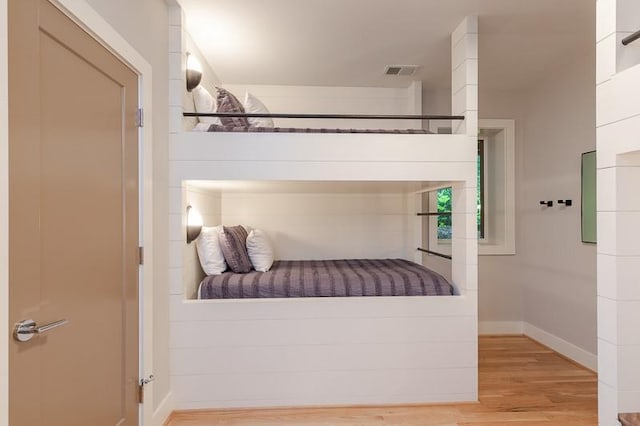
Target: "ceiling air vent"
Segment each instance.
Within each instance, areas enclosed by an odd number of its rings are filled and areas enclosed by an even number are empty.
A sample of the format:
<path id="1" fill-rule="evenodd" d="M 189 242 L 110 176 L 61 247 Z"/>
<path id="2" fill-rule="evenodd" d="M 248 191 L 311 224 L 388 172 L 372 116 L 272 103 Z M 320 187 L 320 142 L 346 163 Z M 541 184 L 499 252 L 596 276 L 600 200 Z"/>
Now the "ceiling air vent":
<path id="1" fill-rule="evenodd" d="M 387 66 L 385 70 L 385 75 L 404 76 L 410 76 L 414 74 L 419 67 L 415 65 L 394 65 L 392 66 Z"/>

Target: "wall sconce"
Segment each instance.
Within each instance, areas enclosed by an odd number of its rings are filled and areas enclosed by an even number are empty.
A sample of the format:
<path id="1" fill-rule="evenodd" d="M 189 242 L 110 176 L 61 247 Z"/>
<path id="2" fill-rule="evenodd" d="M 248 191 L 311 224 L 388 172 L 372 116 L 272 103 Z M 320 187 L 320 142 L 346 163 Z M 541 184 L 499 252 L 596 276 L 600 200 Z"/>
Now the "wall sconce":
<path id="1" fill-rule="evenodd" d="M 202 66 L 198 59 L 194 55 L 187 53 L 186 62 L 186 87 L 188 92 L 190 92 L 194 89 L 200 84 L 202 77 Z"/>
<path id="2" fill-rule="evenodd" d="M 190 205 L 187 208 L 186 233 L 186 240 L 187 244 L 189 244 L 196 239 L 197 239 L 200 234 L 202 229 L 203 223 L 202 217 L 198 211 Z"/>

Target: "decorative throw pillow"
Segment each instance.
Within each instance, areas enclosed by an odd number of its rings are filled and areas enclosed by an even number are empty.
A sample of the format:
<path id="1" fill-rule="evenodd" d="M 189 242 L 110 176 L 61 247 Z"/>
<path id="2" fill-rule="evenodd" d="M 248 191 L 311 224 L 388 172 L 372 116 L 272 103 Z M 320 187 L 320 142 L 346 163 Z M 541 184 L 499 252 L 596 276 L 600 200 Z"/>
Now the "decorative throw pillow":
<path id="1" fill-rule="evenodd" d="M 229 268 L 236 273 L 247 273 L 253 268 L 247 252 L 246 241 L 248 234 L 244 227 L 240 226 L 227 227 L 223 225 L 221 233 L 219 231 L 219 240 L 221 249 L 224 255 L 225 260 Z"/>
<path id="2" fill-rule="evenodd" d="M 247 113 L 264 113 L 268 115 L 269 111 L 266 107 L 260 100 L 250 93 L 246 92 L 244 103 L 244 108 Z M 273 128 L 274 124 L 273 119 L 269 117 L 265 117 L 263 118 L 248 118 L 248 122 L 251 127 L 256 127 Z"/>
<path id="3" fill-rule="evenodd" d="M 198 85 L 192 92 L 196 112 L 201 113 L 213 113 L 217 112 L 217 107 L 216 100 L 202 85 Z M 199 122 L 209 125 L 214 124 L 220 125 L 222 121 L 217 117 L 198 117 Z"/>
<path id="4" fill-rule="evenodd" d="M 245 113 L 243 106 L 235 96 L 226 90 L 221 88 L 217 88 L 218 93 L 217 96 L 217 111 L 221 113 Z M 249 123 L 246 117 L 220 117 L 221 125 L 236 127 L 249 127 Z"/>
<path id="5" fill-rule="evenodd" d="M 268 238 L 265 232 L 259 229 L 254 229 L 249 234 L 246 241 L 247 252 L 254 269 L 261 272 L 267 272 L 273 264 L 274 260 L 274 255 L 272 247 Z"/>
<path id="6" fill-rule="evenodd" d="M 227 265 L 219 242 L 219 233 L 222 229 L 222 226 L 217 226 L 215 227 L 203 227 L 200 235 L 196 240 L 196 247 L 201 266 L 204 272 L 208 275 L 219 275 L 227 269 Z"/>

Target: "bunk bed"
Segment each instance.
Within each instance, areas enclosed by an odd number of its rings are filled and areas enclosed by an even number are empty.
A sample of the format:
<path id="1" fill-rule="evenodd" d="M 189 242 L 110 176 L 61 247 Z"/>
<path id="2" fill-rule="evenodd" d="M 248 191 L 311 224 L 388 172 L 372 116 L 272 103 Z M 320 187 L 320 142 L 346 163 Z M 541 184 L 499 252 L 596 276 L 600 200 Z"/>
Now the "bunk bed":
<path id="1" fill-rule="evenodd" d="M 416 114 L 392 117 L 396 120 L 451 119 L 452 134 L 432 134 L 419 128 L 398 131 L 376 128 L 371 130 L 317 129 L 300 130 L 287 126 L 266 131 L 247 127 L 212 124 L 203 132 L 182 131 L 179 119 L 199 113 L 186 113 L 176 106 L 173 110 L 170 145 L 170 176 L 172 233 L 170 274 L 173 278 L 171 301 L 171 343 L 172 386 L 177 409 L 365 404 L 441 403 L 477 400 L 477 244 L 475 208 L 477 133 L 477 18 L 467 16 L 452 35 L 452 116 Z M 177 236 L 184 235 L 184 182 L 205 180 L 220 181 L 432 181 L 435 189 L 445 182 L 453 188 L 453 237 L 451 241 L 451 285 L 449 294 L 435 297 L 377 294 L 373 297 L 325 297 L 268 297 L 195 299 L 195 293 L 214 293 L 212 283 L 190 291 L 184 282 L 185 244 Z M 411 194 L 417 228 L 421 230 L 416 236 L 411 261 L 428 267 L 437 255 L 422 244 L 422 194 Z M 280 118 L 278 114 L 212 113 L 208 117 Z M 357 117 L 385 120 L 383 116 Z M 329 118 L 340 119 L 336 113 Z"/>

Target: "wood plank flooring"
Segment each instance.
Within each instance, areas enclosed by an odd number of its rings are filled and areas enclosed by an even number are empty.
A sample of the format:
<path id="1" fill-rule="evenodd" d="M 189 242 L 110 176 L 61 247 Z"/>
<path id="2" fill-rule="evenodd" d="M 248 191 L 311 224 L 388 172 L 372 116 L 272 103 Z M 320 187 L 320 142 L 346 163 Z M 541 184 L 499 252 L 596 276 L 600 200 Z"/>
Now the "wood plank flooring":
<path id="1" fill-rule="evenodd" d="M 334 408 L 270 409 L 195 411 L 174 413 L 167 426 L 272 426 L 305 425 L 321 426 L 346 425 L 451 426 L 478 425 L 493 426 L 536 425 L 580 426 L 597 425 L 597 381 L 596 374 L 565 359 L 549 349 L 525 337 L 511 336 L 507 337 L 481 337 L 479 341 L 479 403 L 444 405 Z"/>

